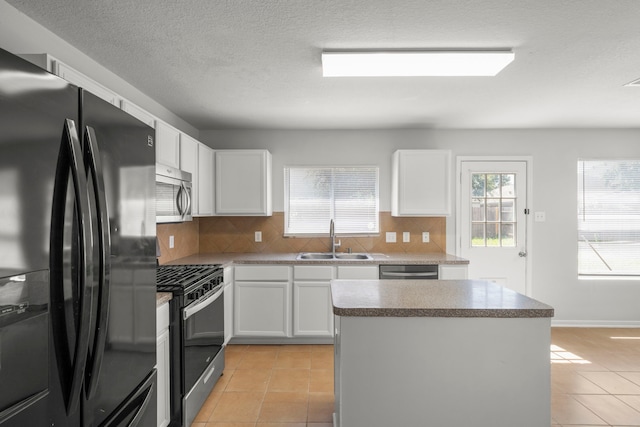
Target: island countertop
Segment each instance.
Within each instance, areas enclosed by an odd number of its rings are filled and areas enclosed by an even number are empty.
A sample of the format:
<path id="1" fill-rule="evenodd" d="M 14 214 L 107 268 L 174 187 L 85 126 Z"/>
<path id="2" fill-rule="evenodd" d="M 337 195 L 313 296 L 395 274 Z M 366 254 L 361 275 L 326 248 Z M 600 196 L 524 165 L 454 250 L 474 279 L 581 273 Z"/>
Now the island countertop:
<path id="1" fill-rule="evenodd" d="M 548 305 L 499 285 L 493 282 L 480 280 L 331 280 L 331 291 L 334 314 L 347 317 L 475 317 L 510 318 L 554 317 L 554 309 Z"/>

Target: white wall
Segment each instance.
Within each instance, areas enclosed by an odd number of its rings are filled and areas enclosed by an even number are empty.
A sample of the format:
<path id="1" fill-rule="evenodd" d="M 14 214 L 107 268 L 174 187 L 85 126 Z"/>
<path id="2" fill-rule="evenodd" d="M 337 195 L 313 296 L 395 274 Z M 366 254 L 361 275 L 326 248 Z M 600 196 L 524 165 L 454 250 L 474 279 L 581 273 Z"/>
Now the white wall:
<path id="1" fill-rule="evenodd" d="M 380 167 L 380 198 L 381 210 L 390 211 L 390 183 L 391 155 L 394 150 L 417 148 L 451 149 L 454 156 L 531 156 L 533 160 L 533 191 L 529 208 L 533 211 L 546 211 L 546 223 L 533 223 L 530 237 L 533 241 L 533 248 L 530 254 L 533 268 L 532 296 L 556 308 L 555 324 L 640 325 L 640 281 L 578 280 L 576 271 L 577 255 L 577 220 L 576 183 L 578 158 L 640 158 L 640 129 L 566 130 L 437 130 L 415 129 L 408 130 L 324 131 L 222 130 L 201 131 L 200 140 L 214 148 L 265 148 L 270 150 L 273 156 L 274 211 L 281 211 L 283 207 L 283 166 L 310 164 L 374 164 Z M 455 221 L 453 216 L 447 220 L 447 246 L 450 252 L 454 252 Z"/>
<path id="2" fill-rule="evenodd" d="M 153 114 L 157 117 L 197 139 L 200 134 L 197 129 L 119 77 L 53 33 L 31 19 L 4 1 L 0 0 L 0 48 L 4 49 L 15 54 L 37 54 L 46 53 L 76 69 L 96 81 Z"/>

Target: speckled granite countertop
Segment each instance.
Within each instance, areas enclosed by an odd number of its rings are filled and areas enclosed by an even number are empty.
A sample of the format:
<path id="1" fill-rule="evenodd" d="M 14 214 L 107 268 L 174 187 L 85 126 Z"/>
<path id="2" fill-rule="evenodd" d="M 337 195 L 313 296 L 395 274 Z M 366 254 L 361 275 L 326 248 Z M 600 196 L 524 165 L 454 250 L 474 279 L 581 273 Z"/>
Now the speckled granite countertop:
<path id="1" fill-rule="evenodd" d="M 158 307 L 172 299 L 172 293 L 168 292 L 157 292 L 156 295 L 156 306 Z"/>
<path id="2" fill-rule="evenodd" d="M 334 314 L 349 317 L 477 317 L 510 318 L 554 317 L 554 309 L 550 306 L 489 281 L 468 280 L 331 280 L 331 290 Z"/>
<path id="3" fill-rule="evenodd" d="M 469 260 L 455 256 L 443 253 L 407 254 L 403 253 L 385 254 L 373 253 L 369 254 L 374 259 L 368 260 L 295 260 L 299 253 L 213 253 L 209 254 L 197 254 L 172 261 L 166 264 L 224 264 L 275 264 L 310 265 L 368 265 L 391 264 L 468 264 Z"/>

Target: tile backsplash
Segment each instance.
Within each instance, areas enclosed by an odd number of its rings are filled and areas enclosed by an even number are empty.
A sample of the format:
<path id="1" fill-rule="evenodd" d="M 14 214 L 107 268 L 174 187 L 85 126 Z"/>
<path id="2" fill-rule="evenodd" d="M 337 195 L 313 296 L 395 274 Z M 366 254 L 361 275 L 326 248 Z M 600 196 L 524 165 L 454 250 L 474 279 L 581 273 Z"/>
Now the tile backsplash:
<path id="1" fill-rule="evenodd" d="M 195 218 L 192 222 L 176 224 L 158 224 L 157 230 L 162 256 L 159 263 L 163 263 L 198 253 L 254 253 L 269 252 L 276 253 L 325 252 L 331 250 L 328 236 L 321 237 L 301 238 L 284 237 L 284 213 L 275 211 L 271 217 L 207 217 Z M 344 253 L 349 247 L 354 252 L 387 253 L 446 253 L 446 217 L 392 217 L 390 212 L 380 212 L 380 235 L 369 237 L 337 237 L 342 243 L 338 250 Z M 396 243 L 386 243 L 386 232 L 396 232 Z M 422 243 L 422 234 L 426 230 L 430 235 L 430 243 Z M 175 245 L 174 249 L 169 249 L 169 235 L 174 235 Z M 255 231 L 262 232 L 262 242 L 255 242 Z M 403 232 L 410 232 L 410 242 L 403 243 Z"/>

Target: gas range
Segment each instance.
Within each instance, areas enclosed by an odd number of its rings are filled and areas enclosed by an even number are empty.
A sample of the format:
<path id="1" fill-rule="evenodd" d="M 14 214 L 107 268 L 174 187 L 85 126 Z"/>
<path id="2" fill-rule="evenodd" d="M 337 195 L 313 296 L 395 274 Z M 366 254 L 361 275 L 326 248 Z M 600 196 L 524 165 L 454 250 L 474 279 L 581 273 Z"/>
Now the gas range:
<path id="1" fill-rule="evenodd" d="M 224 369 L 224 278 L 222 265 L 162 265 L 156 269 L 157 290 L 161 292 L 172 292 L 173 298 L 169 301 L 170 321 L 170 342 L 171 426 L 190 426 L 201 407 Z"/>
<path id="2" fill-rule="evenodd" d="M 157 291 L 162 292 L 171 292 L 174 296 L 182 300 L 183 306 L 199 299 L 206 295 L 220 285 L 223 281 L 223 269 L 221 265 L 208 265 L 196 264 L 194 265 L 168 265 L 158 266 L 156 271 Z"/>

